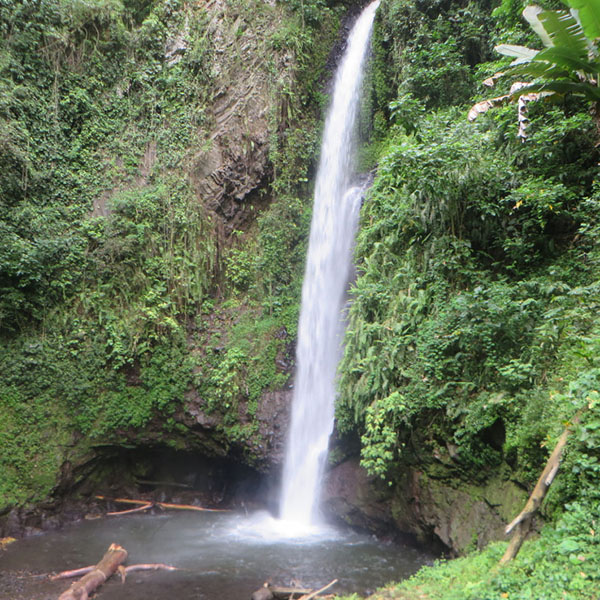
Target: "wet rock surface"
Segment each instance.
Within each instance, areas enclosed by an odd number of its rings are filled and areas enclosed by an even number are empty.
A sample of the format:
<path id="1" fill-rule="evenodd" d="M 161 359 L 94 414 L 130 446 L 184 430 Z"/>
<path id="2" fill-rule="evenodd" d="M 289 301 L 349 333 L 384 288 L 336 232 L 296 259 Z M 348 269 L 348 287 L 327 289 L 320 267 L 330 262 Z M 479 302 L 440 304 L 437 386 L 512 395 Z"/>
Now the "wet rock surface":
<path id="1" fill-rule="evenodd" d="M 264 463 L 271 468 L 275 468 L 283 464 L 288 426 L 291 408 L 292 390 L 265 393 L 260 400 L 257 412 L 257 418 L 259 425 L 259 434 L 263 441 L 258 442 L 256 449 L 257 454 L 264 457 Z"/>
<path id="2" fill-rule="evenodd" d="M 390 494 L 383 483 L 369 476 L 366 471 L 360 466 L 358 458 L 350 458 L 331 469 L 326 475 L 323 490 L 322 500 L 327 514 L 334 518 L 339 519 L 352 526 L 377 533 L 381 535 L 389 535 L 392 522 L 392 515 L 390 503 Z"/>
<path id="3" fill-rule="evenodd" d="M 421 543 L 453 555 L 459 555 L 470 549 L 481 548 L 491 541 L 505 539 L 504 526 L 522 509 L 528 495 L 516 484 L 500 474 L 493 476 L 485 483 L 480 485 L 450 479 L 436 479 L 419 470 L 407 470 L 398 484 L 391 488 L 379 479 L 369 477 L 356 458 L 350 458 L 331 469 L 326 476 L 323 499 L 327 513 L 353 526 L 372 531 L 384 536 L 401 536 L 408 533 Z"/>
<path id="4" fill-rule="evenodd" d="M 39 534 L 45 531 L 56 530 L 68 523 L 82 519 L 90 509 L 90 503 L 88 502 L 65 499 L 64 500 L 50 501 L 43 505 L 20 507 L 13 508 L 4 514 L 0 516 L 0 538 L 5 537 L 20 538 Z"/>

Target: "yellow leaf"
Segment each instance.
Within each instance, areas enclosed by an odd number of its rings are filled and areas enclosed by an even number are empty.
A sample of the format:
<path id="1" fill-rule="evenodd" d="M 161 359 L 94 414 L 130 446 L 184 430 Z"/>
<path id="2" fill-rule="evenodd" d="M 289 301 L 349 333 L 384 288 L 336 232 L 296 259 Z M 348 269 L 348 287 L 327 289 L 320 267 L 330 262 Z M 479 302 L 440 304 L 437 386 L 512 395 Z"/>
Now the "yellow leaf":
<path id="1" fill-rule="evenodd" d="M 5 547 L 17 540 L 13 537 L 3 537 L 5 538 L 0 538 L 0 549 L 5 549 Z"/>

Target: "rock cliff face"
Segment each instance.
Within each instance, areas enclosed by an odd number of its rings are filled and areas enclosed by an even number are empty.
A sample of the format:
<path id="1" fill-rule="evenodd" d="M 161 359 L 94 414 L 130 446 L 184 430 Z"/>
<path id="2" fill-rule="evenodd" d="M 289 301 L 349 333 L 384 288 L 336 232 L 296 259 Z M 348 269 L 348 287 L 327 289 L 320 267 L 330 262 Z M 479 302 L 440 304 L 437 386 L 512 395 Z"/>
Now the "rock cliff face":
<path id="1" fill-rule="evenodd" d="M 274 117 L 278 97 L 274 92 L 273 77 L 268 71 L 269 50 L 266 43 L 267 31 L 263 30 L 260 17 L 250 26 L 247 14 L 235 12 L 220 0 L 209 3 L 207 7 L 211 16 L 207 31 L 213 43 L 213 60 L 214 90 L 210 109 L 210 127 L 201 153 L 193 158 L 191 172 L 197 194 L 217 218 L 219 233 L 225 237 L 233 231 L 247 227 L 247 221 L 257 216 L 251 199 L 257 197 L 258 190 L 266 190 L 271 174 L 269 159 L 269 139 L 270 131 L 269 116 Z M 274 11 L 270 27 L 276 28 L 282 18 Z M 285 61 L 286 56 L 276 59 L 276 67 L 279 71 L 278 62 Z"/>
<path id="2" fill-rule="evenodd" d="M 500 473 L 493 475 L 483 484 L 468 483 L 451 477 L 435 478 L 423 471 L 413 469 L 407 470 L 390 489 L 383 481 L 368 476 L 356 458 L 351 458 L 329 470 L 324 489 L 324 502 L 327 510 L 334 516 L 353 526 L 377 532 L 385 536 L 409 534 L 422 543 L 437 545 L 439 549 L 454 555 L 463 554 L 467 549 L 481 548 L 493 540 L 504 539 L 503 528 L 521 509 L 527 498 L 525 491 Z"/>
<path id="3" fill-rule="evenodd" d="M 225 436 L 220 428 L 221 420 L 218 415 L 206 412 L 203 401 L 193 392 L 189 393 L 182 410 L 175 417 L 184 429 L 180 444 L 182 448 L 204 451 L 208 456 L 227 456 L 232 453 L 239 456 L 244 463 L 248 461 L 259 471 L 266 474 L 276 473 L 283 462 L 292 396 L 291 389 L 271 392 L 265 392 L 258 401 L 256 413 L 257 431 L 252 437 L 236 446 Z M 249 418 L 242 407 L 240 414 L 240 422 L 247 422 Z M 135 437 L 139 442 L 139 435 Z"/>

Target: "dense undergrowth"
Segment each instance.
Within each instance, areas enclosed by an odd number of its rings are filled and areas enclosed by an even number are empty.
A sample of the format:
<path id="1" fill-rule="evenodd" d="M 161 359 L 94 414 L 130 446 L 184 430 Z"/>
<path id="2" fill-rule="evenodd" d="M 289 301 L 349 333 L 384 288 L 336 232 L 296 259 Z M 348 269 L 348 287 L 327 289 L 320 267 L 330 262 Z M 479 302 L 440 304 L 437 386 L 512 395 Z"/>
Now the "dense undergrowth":
<path id="1" fill-rule="evenodd" d="M 498 6 L 484 2 L 407 2 L 384 0 L 376 23 L 371 94 L 375 112 L 375 133 L 370 152 L 378 162 L 376 178 L 363 211 L 356 252 L 360 272 L 353 289 L 337 413 L 339 429 L 361 432 L 362 465 L 391 484 L 405 468 L 432 469 L 441 463 L 448 479 L 483 482 L 496 469 L 509 467 L 510 478 L 531 490 L 560 432 L 580 412 L 583 421 L 574 429 L 561 470 L 542 509 L 548 521 L 538 540 L 527 542 L 519 557 L 506 568 L 496 567 L 506 544 L 494 544 L 480 553 L 425 569 L 408 582 L 381 592 L 376 597 L 405 599 L 597 598 L 600 582 L 597 544 L 599 467 L 600 307 L 598 128 L 588 103 L 568 96 L 530 104 L 528 141 L 517 140 L 517 113 L 515 104 L 493 109 L 472 123 L 467 122 L 468 107 L 488 94 L 480 82 L 508 64 L 492 51 L 495 44 L 509 42 L 536 47 L 536 39 L 520 16 L 522 3 L 505 0 Z M 507 91 L 510 82 L 501 82 L 499 92 Z"/>
<path id="2" fill-rule="evenodd" d="M 274 362 L 294 334 L 307 214 L 307 174 L 313 157 L 321 108 L 322 77 L 343 9 L 316 2 L 271 4 L 252 0 L 233 0 L 208 6 L 176 0 L 51 0 L 43 2 L 0 1 L 0 241 L 0 421 L 0 512 L 23 502 L 43 500 L 58 482 L 65 459 L 77 465 L 93 445 L 158 443 L 180 445 L 186 430 L 175 418 L 191 389 L 214 415 L 222 446 L 250 439 L 256 429 L 253 419 L 258 397 L 266 390 L 281 388 L 288 376 Z M 235 68 L 269 84 L 270 95 L 260 99 L 268 116 L 269 158 L 253 218 L 239 231 L 223 238 L 220 217 L 196 188 L 196 173 L 211 145 L 212 113 L 220 74 Z M 254 48 L 252 65 L 243 64 L 242 48 Z M 229 35 L 232 40 L 224 54 L 217 44 Z M 145 439 L 146 429 L 164 432 L 162 436 Z"/>

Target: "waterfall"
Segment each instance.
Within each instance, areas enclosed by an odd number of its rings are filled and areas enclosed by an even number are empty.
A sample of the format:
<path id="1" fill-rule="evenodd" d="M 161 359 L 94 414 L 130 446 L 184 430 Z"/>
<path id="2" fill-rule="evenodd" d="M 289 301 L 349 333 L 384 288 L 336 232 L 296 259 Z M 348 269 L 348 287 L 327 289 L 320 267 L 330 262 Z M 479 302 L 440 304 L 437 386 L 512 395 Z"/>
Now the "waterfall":
<path id="1" fill-rule="evenodd" d="M 344 331 L 342 313 L 352 265 L 352 252 L 362 193 L 360 188 L 350 186 L 353 169 L 355 123 L 359 105 L 364 63 L 375 13 L 380 0 L 376 0 L 364 9 L 349 34 L 346 50 L 336 73 L 332 100 L 326 121 L 316 182 L 309 244 L 303 285 L 296 357 L 297 368 L 292 407 L 291 424 L 283 474 L 283 485 L 280 511 L 282 520 L 309 526 L 316 517 L 320 481 L 327 453 L 329 437 L 333 429 L 337 366 L 340 358 Z"/>

